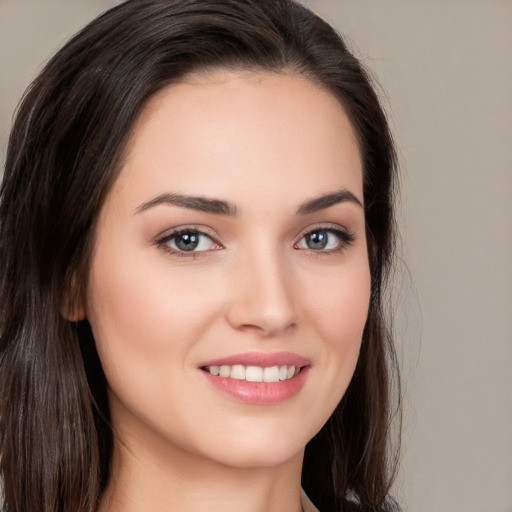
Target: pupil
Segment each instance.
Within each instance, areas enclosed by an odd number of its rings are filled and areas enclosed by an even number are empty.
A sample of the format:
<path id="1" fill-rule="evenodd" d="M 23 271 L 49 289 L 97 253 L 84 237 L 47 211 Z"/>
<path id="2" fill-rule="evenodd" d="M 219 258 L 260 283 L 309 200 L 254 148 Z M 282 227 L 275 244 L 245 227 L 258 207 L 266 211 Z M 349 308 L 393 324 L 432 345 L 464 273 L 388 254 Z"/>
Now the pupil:
<path id="1" fill-rule="evenodd" d="M 328 240 L 328 234 L 324 231 L 319 231 L 313 233 L 309 236 L 308 243 L 309 248 L 315 250 L 320 250 L 325 248 L 327 244 Z"/>
<path id="2" fill-rule="evenodd" d="M 199 239 L 198 235 L 193 233 L 186 233 L 179 235 L 175 243 L 179 249 L 185 251 L 191 251 L 195 249 L 198 245 Z"/>

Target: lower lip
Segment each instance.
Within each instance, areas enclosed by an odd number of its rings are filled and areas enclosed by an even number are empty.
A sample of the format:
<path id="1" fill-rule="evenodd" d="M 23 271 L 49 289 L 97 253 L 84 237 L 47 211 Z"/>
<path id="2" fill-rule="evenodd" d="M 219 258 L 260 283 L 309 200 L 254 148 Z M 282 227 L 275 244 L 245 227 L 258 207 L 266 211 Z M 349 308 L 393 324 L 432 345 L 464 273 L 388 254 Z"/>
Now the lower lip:
<path id="1" fill-rule="evenodd" d="M 244 402 L 257 405 L 277 404 L 291 398 L 299 393 L 305 383 L 310 366 L 306 366 L 295 376 L 288 380 L 270 383 L 264 382 L 249 382 L 244 380 L 240 380 L 215 376 L 203 370 L 202 371 L 212 386 L 223 393 Z"/>

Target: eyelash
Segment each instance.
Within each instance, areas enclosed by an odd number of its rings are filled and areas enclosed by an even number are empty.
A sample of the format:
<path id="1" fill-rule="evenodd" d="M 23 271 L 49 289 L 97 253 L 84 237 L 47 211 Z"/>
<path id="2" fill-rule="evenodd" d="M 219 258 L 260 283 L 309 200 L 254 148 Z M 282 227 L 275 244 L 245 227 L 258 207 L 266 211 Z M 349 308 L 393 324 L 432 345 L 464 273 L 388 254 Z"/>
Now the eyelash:
<path id="1" fill-rule="evenodd" d="M 157 240 L 156 245 L 163 250 L 168 253 L 175 256 L 194 259 L 198 257 L 203 256 L 212 251 L 221 249 L 222 245 L 209 234 L 194 227 L 184 227 L 173 230 Z M 299 241 L 294 244 L 294 249 L 307 251 L 311 256 L 328 255 L 332 255 L 341 253 L 355 241 L 355 235 L 338 227 L 328 226 L 318 226 L 303 233 Z M 180 236 L 184 234 L 201 237 L 206 237 L 211 240 L 212 245 L 216 246 L 215 248 L 198 251 L 193 250 L 189 251 L 175 249 L 169 246 L 169 242 L 176 239 Z M 308 248 L 302 248 L 298 245 L 305 239 L 312 236 L 316 233 L 323 233 L 336 236 L 338 239 L 337 247 L 325 250 L 321 249 L 317 250 Z"/>
<path id="2" fill-rule="evenodd" d="M 329 235 L 333 235 L 338 238 L 338 242 L 335 248 L 324 250 L 316 250 L 308 248 L 302 248 L 307 251 L 309 255 L 316 256 L 326 256 L 340 254 L 352 244 L 356 240 L 355 234 L 349 232 L 337 226 L 319 226 L 305 232 L 294 246 L 294 248 L 299 249 L 298 245 L 309 236 L 310 237 L 316 233 L 328 233 Z"/>
<path id="3" fill-rule="evenodd" d="M 218 247 L 210 250 L 217 250 L 222 248 L 221 244 L 214 239 L 211 235 L 194 227 L 184 227 L 173 230 L 156 241 L 156 245 L 163 250 L 168 253 L 175 256 L 194 259 L 211 251 L 208 250 L 200 251 L 187 251 L 176 249 L 169 247 L 168 243 L 184 234 L 202 237 L 206 237 L 211 240 L 212 244 Z"/>

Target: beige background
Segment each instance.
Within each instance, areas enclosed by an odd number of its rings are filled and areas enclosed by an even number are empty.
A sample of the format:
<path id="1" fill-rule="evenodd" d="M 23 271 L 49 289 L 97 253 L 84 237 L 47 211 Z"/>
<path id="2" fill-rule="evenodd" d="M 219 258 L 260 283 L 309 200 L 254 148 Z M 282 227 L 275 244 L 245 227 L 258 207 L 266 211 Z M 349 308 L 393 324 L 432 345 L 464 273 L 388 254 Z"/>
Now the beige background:
<path id="1" fill-rule="evenodd" d="M 400 476 L 395 491 L 410 512 L 512 512 L 512 54 L 512 0 L 309 0 L 309 4 L 350 38 L 353 49 L 372 68 L 386 92 L 385 102 L 396 134 L 403 167 L 401 219 L 402 252 L 412 277 L 403 272 L 396 288 L 399 308 L 397 344 L 404 368 L 405 406 L 404 454 Z M 0 0 L 0 161 L 3 165 L 8 129 L 19 96 L 53 51 L 88 20 L 117 1 L 111 0 Z"/>

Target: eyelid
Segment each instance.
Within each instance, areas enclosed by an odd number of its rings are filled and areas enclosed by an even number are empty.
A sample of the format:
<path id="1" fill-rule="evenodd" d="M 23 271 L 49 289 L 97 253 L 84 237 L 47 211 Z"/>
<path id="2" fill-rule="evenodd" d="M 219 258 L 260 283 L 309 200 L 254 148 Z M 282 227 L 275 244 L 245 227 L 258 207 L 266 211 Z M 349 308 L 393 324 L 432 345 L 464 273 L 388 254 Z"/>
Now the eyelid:
<path id="1" fill-rule="evenodd" d="M 212 234 L 212 230 L 208 227 L 195 225 L 181 225 L 165 231 L 156 237 L 154 244 L 166 252 L 179 257 L 190 258 L 194 258 L 206 256 L 213 251 L 219 250 L 225 247 L 220 243 L 216 234 Z M 354 241 L 356 236 L 346 228 L 338 224 L 328 223 L 310 226 L 302 231 L 294 245 L 294 249 L 305 251 L 313 255 L 320 255 L 339 254 L 348 248 Z M 198 251 L 185 251 L 173 248 L 167 245 L 169 241 L 183 233 L 191 233 L 208 237 L 216 247 L 209 249 Z M 336 248 L 317 250 L 298 246 L 305 237 L 317 231 L 325 231 L 337 237 L 340 242 Z"/>
<path id="2" fill-rule="evenodd" d="M 172 228 L 169 228 L 161 232 L 155 236 L 155 241 L 158 242 L 161 240 L 172 237 L 184 232 L 191 232 L 207 236 L 218 243 L 218 235 L 210 228 L 206 226 L 197 224 L 182 224 L 184 225 L 179 225 Z"/>
<path id="3" fill-rule="evenodd" d="M 165 231 L 156 237 L 154 244 L 166 252 L 181 257 L 192 258 L 196 258 L 200 256 L 207 255 L 209 252 L 223 248 L 222 244 L 218 240 L 216 235 L 212 234 L 210 229 L 203 226 L 193 225 L 182 225 Z M 191 233 L 208 237 L 217 248 L 200 251 L 190 251 L 190 252 L 178 250 L 166 245 L 169 241 L 183 233 Z"/>
<path id="4" fill-rule="evenodd" d="M 350 237 L 354 237 L 356 235 L 344 226 L 340 224 L 328 222 L 324 223 L 320 222 L 308 226 L 302 229 L 297 236 L 297 239 L 300 239 L 306 235 L 311 233 L 317 231 L 323 230 L 331 232 L 340 232 Z"/>
<path id="5" fill-rule="evenodd" d="M 342 252 L 350 246 L 355 241 L 356 237 L 355 233 L 351 232 L 346 228 L 338 224 L 333 224 L 329 223 L 327 224 L 322 224 L 309 227 L 303 230 L 294 246 L 296 249 L 303 250 L 315 255 L 321 255 L 338 254 Z M 338 237 L 339 241 L 339 245 L 337 248 L 324 250 L 317 250 L 298 247 L 298 244 L 307 236 L 318 231 L 325 231 Z"/>

